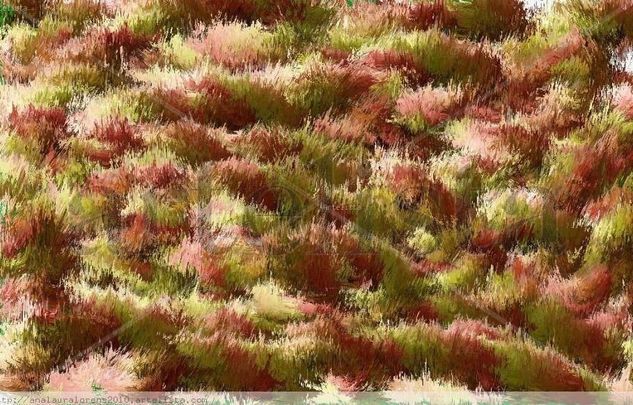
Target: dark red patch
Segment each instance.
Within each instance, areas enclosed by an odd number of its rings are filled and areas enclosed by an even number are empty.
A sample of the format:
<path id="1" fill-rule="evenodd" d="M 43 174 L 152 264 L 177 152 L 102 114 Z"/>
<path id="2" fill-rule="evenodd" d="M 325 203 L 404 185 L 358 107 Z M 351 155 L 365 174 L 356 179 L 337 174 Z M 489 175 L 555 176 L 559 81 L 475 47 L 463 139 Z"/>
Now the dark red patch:
<path id="1" fill-rule="evenodd" d="M 36 141 L 40 147 L 40 152 L 43 157 L 49 153 L 60 154 L 63 148 L 63 141 L 70 136 L 67 127 L 67 119 L 65 111 L 61 108 L 55 108 L 37 107 L 30 105 L 24 110 L 18 111 L 15 107 L 9 116 L 9 126 L 11 130 L 24 139 Z"/>
<path id="2" fill-rule="evenodd" d="M 301 145 L 285 138 L 282 134 L 280 128 L 269 129 L 257 126 L 237 141 L 237 143 L 245 147 L 254 149 L 257 155 L 257 159 L 263 162 L 270 162 L 277 161 L 285 157 L 297 155 L 302 149 Z"/>
<path id="3" fill-rule="evenodd" d="M 112 164 L 112 160 L 119 157 L 128 152 L 138 152 L 144 148 L 144 143 L 142 139 L 138 137 L 134 129 L 126 119 L 114 119 L 96 126 L 94 130 L 90 136 L 104 144 L 104 148 L 88 151 L 89 158 L 98 162 L 104 166 L 108 167 Z"/>
<path id="4" fill-rule="evenodd" d="M 178 156 L 183 158 L 189 163 L 197 165 L 209 161 L 216 161 L 229 158 L 231 154 L 214 133 L 212 133 L 205 127 L 188 120 L 183 120 L 170 125 L 164 130 L 166 141 L 170 147 Z"/>
<path id="5" fill-rule="evenodd" d="M 152 188 L 156 188 L 161 189 L 166 188 L 183 186 L 183 184 L 186 180 L 186 173 L 181 169 L 176 167 L 173 163 L 169 162 L 161 165 L 155 164 L 138 168 L 135 171 L 138 182 Z"/>
<path id="6" fill-rule="evenodd" d="M 468 332 L 457 328 L 453 328 L 444 332 L 442 338 L 444 345 L 448 351 L 448 361 L 451 372 L 456 379 L 464 383 L 471 389 L 476 389 L 478 386 L 487 391 L 501 388 L 501 383 L 495 369 L 500 364 L 500 360 L 496 356 L 493 349 L 484 345 L 479 338 Z"/>
<path id="7" fill-rule="evenodd" d="M 232 158 L 216 163 L 213 169 L 219 180 L 225 185 L 234 193 L 238 194 L 245 198 L 249 203 L 260 204 L 270 210 L 276 210 L 278 203 L 276 193 L 270 187 L 264 174 L 256 164 L 245 160 Z"/>
<path id="8" fill-rule="evenodd" d="M 235 130 L 243 128 L 250 124 L 254 124 L 257 120 L 254 112 L 245 100 L 236 98 L 228 89 L 216 80 L 209 78 L 204 78 L 197 82 L 191 82 L 187 84 L 187 89 L 197 92 L 203 96 L 203 100 L 200 100 L 197 105 L 192 107 L 192 115 L 195 120 L 202 123 L 214 123 L 220 125 L 225 125 L 228 129 Z"/>

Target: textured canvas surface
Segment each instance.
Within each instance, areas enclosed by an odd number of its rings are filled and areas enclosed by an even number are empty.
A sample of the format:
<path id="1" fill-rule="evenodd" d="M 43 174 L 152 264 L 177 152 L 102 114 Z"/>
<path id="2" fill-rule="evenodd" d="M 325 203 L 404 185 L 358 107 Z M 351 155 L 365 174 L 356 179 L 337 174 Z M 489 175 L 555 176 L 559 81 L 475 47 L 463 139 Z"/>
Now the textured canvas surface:
<path id="1" fill-rule="evenodd" d="M 5 390 L 364 391 L 387 390 L 455 391 L 472 390 L 547 391 L 624 390 L 631 389 L 633 278 L 633 81 L 632 69 L 633 3 L 629 0 L 558 0 L 547 2 L 512 0 L 381 1 L 309 0 L 183 0 L 61 1 L 5 0 L 0 6 L 2 83 L 0 95 L 0 388 Z"/>

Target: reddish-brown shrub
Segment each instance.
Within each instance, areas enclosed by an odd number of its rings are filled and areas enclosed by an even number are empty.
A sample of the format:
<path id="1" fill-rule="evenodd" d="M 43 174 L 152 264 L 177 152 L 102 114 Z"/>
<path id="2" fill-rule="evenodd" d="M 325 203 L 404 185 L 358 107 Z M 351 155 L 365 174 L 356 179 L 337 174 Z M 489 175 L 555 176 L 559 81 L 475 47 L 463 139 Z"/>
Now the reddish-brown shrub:
<path id="1" fill-rule="evenodd" d="M 359 240 L 356 236 L 351 235 L 348 231 L 341 229 L 332 229 L 328 232 L 331 234 L 332 241 L 338 254 L 340 254 L 351 264 L 353 271 L 348 280 L 355 285 L 364 286 L 368 286 L 373 288 L 377 287 L 382 279 L 384 270 L 384 266 L 378 254 L 368 249 L 363 249 Z"/>
<path id="2" fill-rule="evenodd" d="M 175 166 L 172 162 L 161 164 L 155 164 L 135 168 L 135 175 L 139 183 L 151 188 L 157 188 L 159 189 L 173 187 L 182 187 L 184 182 L 187 180 L 187 175 L 185 171 Z"/>
<path id="3" fill-rule="evenodd" d="M 396 70 L 402 73 L 408 80 L 411 85 L 416 86 L 420 86 L 427 83 L 431 78 L 430 74 L 422 67 L 417 64 L 412 54 L 406 52 L 393 50 L 374 50 L 365 55 L 361 61 L 369 66 L 383 71 Z"/>
<path id="4" fill-rule="evenodd" d="M 620 204 L 628 203 L 633 201 L 633 192 L 621 187 L 614 186 L 604 195 L 600 198 L 589 203 L 584 207 L 583 212 L 586 217 L 593 222 L 597 222 L 609 213 Z"/>
<path id="5" fill-rule="evenodd" d="M 448 364 L 446 365 L 456 379 L 466 384 L 471 390 L 480 387 L 485 390 L 491 390 L 501 388 L 501 383 L 495 369 L 501 362 L 495 353 L 493 349 L 484 345 L 479 338 L 471 333 L 463 332 L 458 328 L 451 328 L 443 333 L 442 340 L 445 348 L 448 354 L 446 359 Z"/>
<path id="6" fill-rule="evenodd" d="M 284 137 L 281 128 L 275 128 L 269 129 L 261 126 L 257 126 L 236 140 L 237 144 L 254 152 L 258 160 L 265 162 L 273 162 L 283 159 L 284 157 L 298 155 L 301 151 L 302 147 L 299 143 Z"/>
<path id="7" fill-rule="evenodd" d="M 136 133 L 135 129 L 128 123 L 127 119 L 121 120 L 116 118 L 107 122 L 96 125 L 90 136 L 106 146 L 96 150 L 89 150 L 88 155 L 92 160 L 96 160 L 104 166 L 109 167 L 113 160 L 129 152 L 137 152 L 143 149 L 145 145 L 143 140 Z"/>
<path id="8" fill-rule="evenodd" d="M 240 338 L 251 338 L 256 336 L 257 332 L 256 326 L 245 316 L 227 308 L 223 308 L 212 314 L 206 317 L 204 321 L 204 328 L 210 332 L 221 331 L 228 334 L 231 333 Z"/>
<path id="9" fill-rule="evenodd" d="M 120 233 L 120 243 L 125 252 L 133 255 L 142 253 L 153 246 L 155 242 L 155 236 L 152 231 L 149 219 L 142 214 L 136 214 L 124 219 L 125 226 Z"/>
<path id="10" fill-rule="evenodd" d="M 225 274 L 226 272 L 219 260 L 221 255 L 211 253 L 206 251 L 201 243 L 196 241 L 191 241 L 184 239 L 181 245 L 176 252 L 172 255 L 170 260 L 173 265 L 177 265 L 186 268 L 190 267 L 196 271 L 201 282 L 205 285 L 218 286 L 222 287 L 226 285 Z"/>
<path id="11" fill-rule="evenodd" d="M 457 22 L 454 14 L 446 8 L 444 2 L 440 0 L 441 1 L 425 2 L 421 2 L 415 3 L 409 7 L 407 18 L 407 25 L 415 29 L 425 30 L 435 25 L 446 28 L 451 28 L 455 26 Z"/>
<path id="12" fill-rule="evenodd" d="M 610 270 L 605 266 L 597 266 L 587 273 L 573 279 L 563 282 L 559 282 L 555 281 L 551 282 L 548 288 L 548 292 L 554 299 L 558 300 L 569 310 L 577 316 L 587 317 L 609 298 L 612 287 L 612 276 Z"/>
<path id="13" fill-rule="evenodd" d="M 583 145 L 574 151 L 574 164 L 571 175 L 566 178 L 563 184 L 552 191 L 559 207 L 564 208 L 576 213 L 582 210 L 588 200 L 598 197 L 605 184 L 610 184 L 623 172 L 630 169 L 633 164 L 631 157 L 632 152 L 628 146 L 621 144 L 613 133 L 607 133 L 593 145 Z"/>
<path id="14" fill-rule="evenodd" d="M 191 90 L 200 94 L 202 98 L 197 105 L 192 108 L 192 114 L 196 121 L 204 123 L 214 123 L 218 125 L 225 125 L 232 130 L 240 129 L 248 125 L 256 122 L 256 117 L 250 106 L 242 99 L 235 98 L 233 94 L 224 86 L 216 80 L 211 78 L 205 78 L 197 82 L 191 82 L 186 86 Z"/>
<path id="15" fill-rule="evenodd" d="M 277 207 L 277 195 L 269 185 L 265 175 L 256 164 L 248 161 L 234 158 L 233 158 L 216 163 L 213 169 L 218 180 L 227 187 L 232 192 L 240 195 L 250 203 L 260 204 L 270 210 L 275 210 Z"/>
<path id="16" fill-rule="evenodd" d="M 134 177 L 128 169 L 124 168 L 116 168 L 94 173 L 86 180 L 86 186 L 89 191 L 101 194 L 108 195 L 112 194 L 122 196 L 126 194 L 134 185 Z"/>
<path id="17" fill-rule="evenodd" d="M 65 111 L 61 108 L 55 108 L 37 107 L 30 105 L 24 110 L 18 111 L 15 107 L 9 116 L 9 128 L 19 136 L 28 140 L 36 141 L 39 145 L 42 156 L 52 153 L 57 154 L 61 153 L 63 146 L 63 141 L 69 137 L 69 133 L 67 127 L 67 119 Z"/>
<path id="18" fill-rule="evenodd" d="M 460 94 L 439 88 L 431 88 L 427 87 L 412 93 L 405 94 L 398 99 L 396 103 L 396 112 L 404 117 L 409 118 L 419 117 L 429 126 L 435 126 L 452 118 L 457 118 L 452 115 L 460 110 L 462 98 Z"/>
<path id="19" fill-rule="evenodd" d="M 149 47 L 152 39 L 148 36 L 136 33 L 130 29 L 126 24 L 114 30 L 100 27 L 92 29 L 82 36 L 75 38 L 67 43 L 67 45 L 59 50 L 57 58 L 63 60 L 93 64 L 103 64 L 114 69 L 120 69 L 123 61 L 127 58 L 137 56 L 143 51 Z"/>
<path id="20" fill-rule="evenodd" d="M 183 120 L 167 126 L 164 130 L 166 141 L 171 150 L 186 162 L 193 165 L 198 165 L 210 161 L 224 160 L 232 155 L 219 139 L 221 134 L 219 131 L 212 131 L 200 125 L 188 120 Z"/>

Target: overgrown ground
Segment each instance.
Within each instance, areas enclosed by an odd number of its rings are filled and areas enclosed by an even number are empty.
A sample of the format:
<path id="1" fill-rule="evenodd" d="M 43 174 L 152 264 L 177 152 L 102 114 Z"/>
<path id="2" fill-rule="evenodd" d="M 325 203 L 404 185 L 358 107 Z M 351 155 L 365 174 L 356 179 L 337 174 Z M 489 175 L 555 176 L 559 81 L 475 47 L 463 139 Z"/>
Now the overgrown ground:
<path id="1" fill-rule="evenodd" d="M 633 284 L 633 76 L 622 67 L 633 41 L 633 2 L 629 0 L 558 0 L 549 10 L 527 9 L 520 0 L 456 0 L 346 4 L 345 0 L 183 0 L 61 1 L 13 0 L 0 7 L 3 84 L 0 94 L 0 389 L 219 390 L 395 390 L 400 389 L 595 390 L 631 388 Z"/>

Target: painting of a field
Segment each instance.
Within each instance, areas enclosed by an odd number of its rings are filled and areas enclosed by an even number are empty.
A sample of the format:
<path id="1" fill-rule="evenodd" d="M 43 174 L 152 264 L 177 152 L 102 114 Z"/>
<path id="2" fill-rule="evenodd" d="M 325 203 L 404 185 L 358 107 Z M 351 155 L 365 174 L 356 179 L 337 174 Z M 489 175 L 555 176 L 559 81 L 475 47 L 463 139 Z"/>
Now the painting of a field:
<path id="1" fill-rule="evenodd" d="M 0 389 L 7 391 L 215 391 L 388 392 L 625 391 L 633 389 L 633 0 L 383 0 L 5 0 L 0 5 Z"/>

